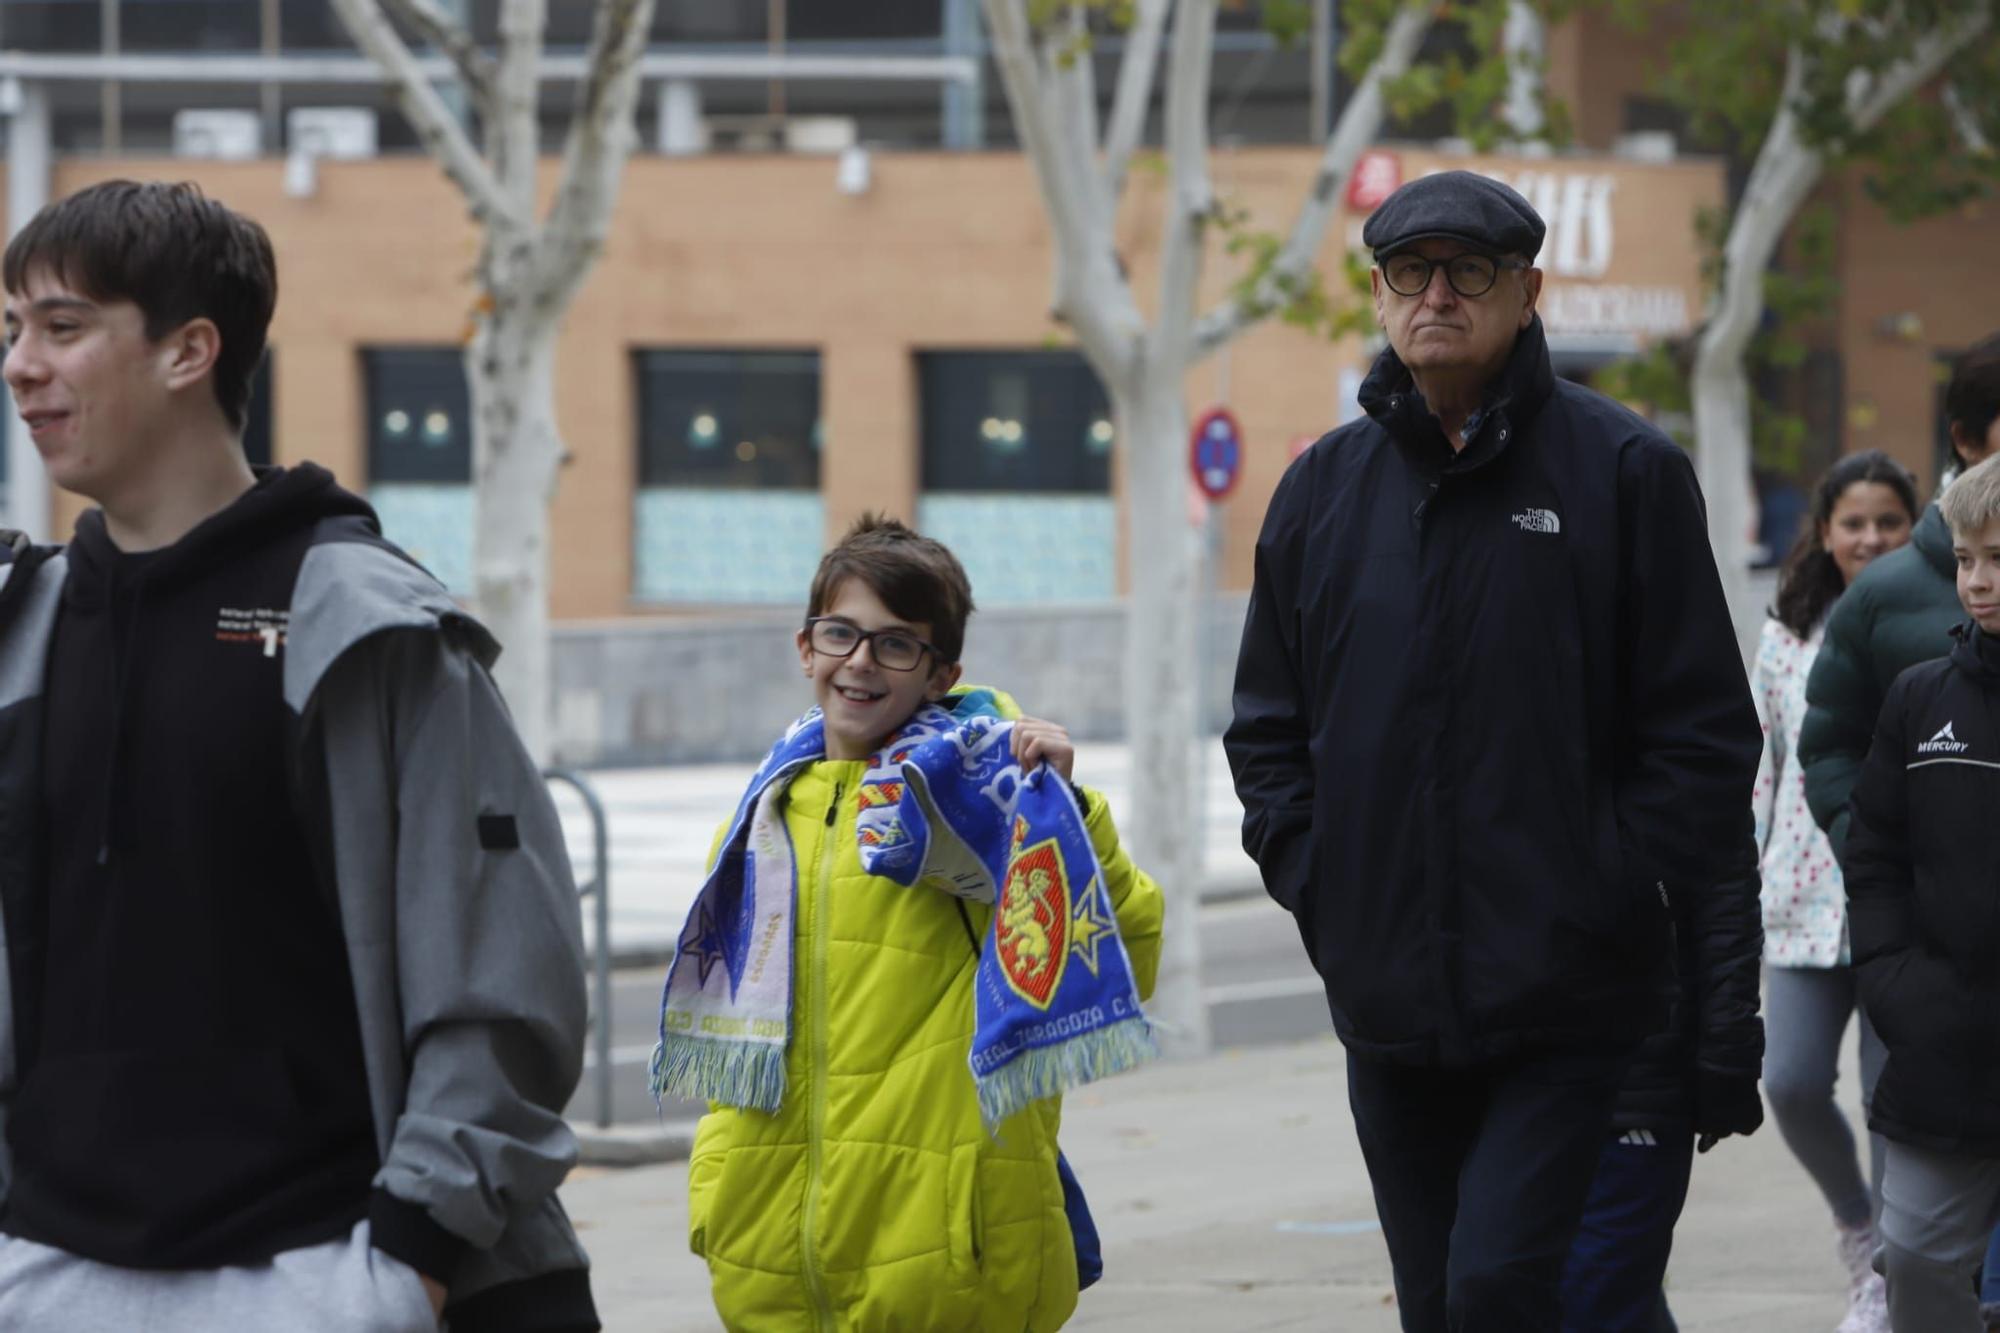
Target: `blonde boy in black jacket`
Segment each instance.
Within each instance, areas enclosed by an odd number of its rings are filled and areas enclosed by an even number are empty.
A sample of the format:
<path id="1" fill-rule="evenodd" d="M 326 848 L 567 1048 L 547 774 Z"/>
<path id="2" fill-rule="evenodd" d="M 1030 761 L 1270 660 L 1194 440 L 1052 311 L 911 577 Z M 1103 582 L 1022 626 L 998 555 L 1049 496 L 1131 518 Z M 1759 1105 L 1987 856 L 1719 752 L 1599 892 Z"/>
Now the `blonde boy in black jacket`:
<path id="1" fill-rule="evenodd" d="M 1892 685 L 1851 805 L 1845 864 L 1854 956 L 1864 1002 L 1889 1053 L 1871 1107 L 1870 1125 L 1888 1141 L 1881 1223 L 1891 1319 L 1895 1328 L 1941 1333 L 1982 1329 L 1973 1278 L 2000 1213 L 2000 856 L 1981 832 L 2000 805 L 2000 463 L 1989 459 L 1954 482 L 1939 503 L 1953 536 L 1958 596 L 1968 614 L 1949 657 L 1911 667 Z"/>

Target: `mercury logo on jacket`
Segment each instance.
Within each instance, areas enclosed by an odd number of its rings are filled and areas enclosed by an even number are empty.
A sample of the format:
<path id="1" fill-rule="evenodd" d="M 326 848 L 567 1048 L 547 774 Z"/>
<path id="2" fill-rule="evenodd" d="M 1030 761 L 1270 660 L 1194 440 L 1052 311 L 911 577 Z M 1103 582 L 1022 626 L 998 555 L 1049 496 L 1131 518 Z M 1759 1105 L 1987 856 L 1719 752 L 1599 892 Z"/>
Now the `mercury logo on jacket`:
<path id="1" fill-rule="evenodd" d="M 1920 754 L 1931 754 L 1938 753 L 1961 754 L 1968 750 L 1970 746 L 1957 740 L 1954 734 L 1952 721 L 1947 720 L 1931 739 L 1918 745 L 1916 750 Z"/>

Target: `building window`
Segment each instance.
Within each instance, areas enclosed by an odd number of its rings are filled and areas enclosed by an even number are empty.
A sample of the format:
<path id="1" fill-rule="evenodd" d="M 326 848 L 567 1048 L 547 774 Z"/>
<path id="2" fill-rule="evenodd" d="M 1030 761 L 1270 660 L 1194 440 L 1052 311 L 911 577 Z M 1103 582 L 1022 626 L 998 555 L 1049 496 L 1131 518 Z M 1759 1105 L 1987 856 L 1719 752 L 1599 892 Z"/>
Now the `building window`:
<path id="1" fill-rule="evenodd" d="M 1115 595 L 1115 508 L 1110 491 L 1114 431 L 1105 390 L 1080 355 L 1071 351 L 950 351 L 919 354 L 923 487 L 918 519 L 923 529 L 952 547 L 966 567 L 980 603 L 1097 600 Z"/>
<path id="2" fill-rule="evenodd" d="M 469 593 L 472 583 L 472 427 L 469 396 L 460 349 L 447 347 L 366 348 L 362 352 L 367 406 L 369 498 L 381 518 L 384 534 L 412 555 L 454 592 Z"/>
<path id="3" fill-rule="evenodd" d="M 96 51 L 103 45 L 102 9 L 96 4 L 82 5 L 65 0 L 7 0 L 0 7 L 0 48 L 32 52 L 73 52 Z"/>
<path id="4" fill-rule="evenodd" d="M 633 356 L 639 419 L 635 521 L 635 598 L 654 604 L 779 604 L 802 601 L 824 545 L 824 511 L 819 490 L 822 439 L 820 358 L 817 352 L 792 350 L 640 349 Z"/>
<path id="5" fill-rule="evenodd" d="M 122 49 L 137 52 L 253 52 L 259 49 L 263 16 L 258 5 L 240 0 L 150 0 L 149 4 L 127 1 L 120 8 L 120 41 Z"/>

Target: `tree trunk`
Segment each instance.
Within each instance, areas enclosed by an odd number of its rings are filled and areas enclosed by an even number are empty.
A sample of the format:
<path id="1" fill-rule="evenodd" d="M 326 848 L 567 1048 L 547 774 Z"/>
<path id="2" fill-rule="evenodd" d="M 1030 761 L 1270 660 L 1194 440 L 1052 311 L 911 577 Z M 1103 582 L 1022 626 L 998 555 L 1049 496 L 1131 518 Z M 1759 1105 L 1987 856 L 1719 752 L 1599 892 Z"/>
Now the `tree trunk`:
<path id="1" fill-rule="evenodd" d="M 1202 878 L 1195 785 L 1202 733 L 1198 687 L 1202 679 L 1197 538 L 1188 520 L 1187 419 L 1178 367 L 1167 373 L 1142 369 L 1128 385 L 1109 385 L 1122 458 L 1128 513 L 1129 583 L 1124 675 L 1132 799 L 1122 833 L 1135 862 L 1159 881 L 1167 904 L 1160 976 L 1149 1010 L 1160 1026 L 1163 1049 L 1174 1055 L 1200 1054 L 1210 1047 L 1210 1031 L 1199 971 L 1199 900 Z"/>
<path id="2" fill-rule="evenodd" d="M 538 764 L 550 760 L 552 695 L 549 630 L 549 510 L 563 450 L 554 415 L 553 386 L 555 323 L 521 318 L 503 298 L 467 350 L 467 374 L 474 414 L 474 603 L 476 612 L 504 649 L 494 672 L 525 746 Z"/>
<path id="3" fill-rule="evenodd" d="M 1743 358 L 1764 310 L 1763 283 L 1770 261 L 1790 222 L 1821 175 L 1823 157 L 1800 141 L 1796 118 L 1787 99 L 1774 120 L 1739 203 L 1725 244 L 1723 284 L 1700 334 L 1691 385 L 1698 474 L 1707 507 L 1711 542 L 1741 648 L 1748 657 L 1763 615 L 1750 596 L 1747 549 L 1751 517 L 1751 393 Z"/>

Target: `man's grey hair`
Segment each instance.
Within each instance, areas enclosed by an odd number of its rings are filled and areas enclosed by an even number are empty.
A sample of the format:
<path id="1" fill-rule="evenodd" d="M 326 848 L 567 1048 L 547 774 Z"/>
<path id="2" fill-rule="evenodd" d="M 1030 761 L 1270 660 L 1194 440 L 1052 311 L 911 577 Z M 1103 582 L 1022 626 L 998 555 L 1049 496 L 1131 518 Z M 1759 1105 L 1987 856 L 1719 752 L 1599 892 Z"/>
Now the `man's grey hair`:
<path id="1" fill-rule="evenodd" d="M 1939 507 L 1955 538 L 1964 539 L 1973 537 L 2000 518 L 2000 453 L 1967 470 L 1950 483 L 1939 499 Z"/>

